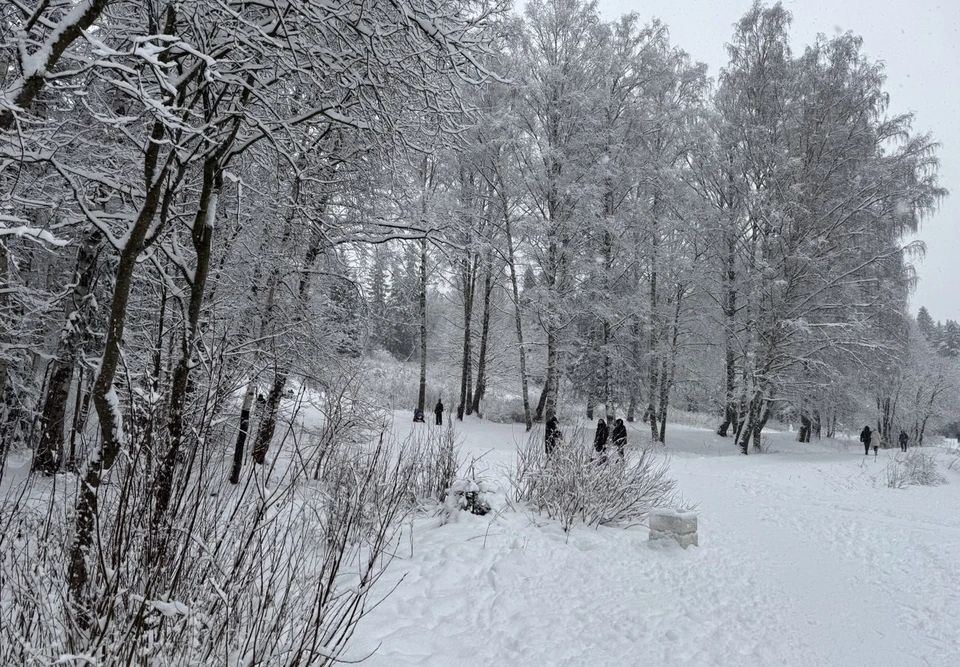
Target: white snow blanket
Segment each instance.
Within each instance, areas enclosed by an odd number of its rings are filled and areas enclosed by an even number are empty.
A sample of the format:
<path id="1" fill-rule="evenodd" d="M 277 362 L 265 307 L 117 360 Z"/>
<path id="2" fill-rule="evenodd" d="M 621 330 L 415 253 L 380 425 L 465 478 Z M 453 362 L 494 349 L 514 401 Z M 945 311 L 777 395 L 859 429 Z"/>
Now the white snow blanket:
<path id="1" fill-rule="evenodd" d="M 731 442 L 707 431 L 673 426 L 666 431 L 673 472 L 686 502 L 698 503 L 700 548 L 650 548 L 647 528 L 577 528 L 567 537 L 553 521 L 504 508 L 504 497 L 494 498 L 495 513 L 482 517 L 467 514 L 444 526 L 435 517 L 417 521 L 411 542 L 399 553 L 383 584 L 398 588 L 360 624 L 350 653 L 370 667 L 436 666 L 495 667 L 502 666 L 759 665 L 907 667 L 960 665 L 960 474 L 945 470 L 951 484 L 930 488 L 888 489 L 883 475 L 890 451 L 865 459 L 857 441 L 803 445 L 793 441 L 794 434 L 771 434 L 773 453 L 740 457 Z M 472 421 L 460 426 L 467 451 L 480 455 L 491 479 L 503 481 L 499 467 L 511 461 L 523 428 Z M 630 428 L 630 443 L 642 442 L 646 433 Z"/>

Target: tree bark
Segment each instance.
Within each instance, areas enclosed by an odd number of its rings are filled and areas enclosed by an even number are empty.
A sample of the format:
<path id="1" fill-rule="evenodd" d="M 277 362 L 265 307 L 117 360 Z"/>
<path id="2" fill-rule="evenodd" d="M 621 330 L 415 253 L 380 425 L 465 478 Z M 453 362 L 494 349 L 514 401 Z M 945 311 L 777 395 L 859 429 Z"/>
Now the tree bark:
<path id="1" fill-rule="evenodd" d="M 420 372 L 417 409 L 423 412 L 425 408 L 426 382 L 427 352 L 427 261 L 428 257 L 427 250 L 427 239 L 421 239 L 420 270 L 419 316 L 420 322 Z"/>
<path id="2" fill-rule="evenodd" d="M 725 395 L 724 420 L 718 430 L 718 435 L 726 438 L 729 427 L 737 431 L 740 417 L 737 410 L 736 389 L 736 357 L 735 346 L 736 320 L 738 295 L 736 287 L 736 267 L 737 237 L 733 227 L 735 223 L 732 216 L 728 223 L 732 227 L 726 231 L 726 244 L 723 271 L 723 306 L 724 328 L 724 361 Z M 732 210 L 731 194 L 727 193 L 727 206 Z"/>
<path id="3" fill-rule="evenodd" d="M 153 530 L 158 530 L 169 506 L 173 483 L 173 473 L 182 443 L 184 414 L 189 377 L 195 351 L 199 338 L 199 321 L 206 291 L 206 280 L 209 272 L 214 232 L 219 200 L 223 185 L 223 173 L 216 156 L 206 158 L 203 169 L 203 180 L 198 208 L 193 221 L 191 236 L 196 255 L 196 263 L 191 282 L 186 329 L 181 339 L 180 358 L 174 371 L 170 395 L 170 405 L 167 428 L 169 441 L 166 451 L 159 464 L 153 486 L 154 501 Z"/>
<path id="4" fill-rule="evenodd" d="M 235 442 L 233 460 L 229 482 L 232 484 L 239 484 L 241 474 L 245 447 L 250 431 L 250 416 L 257 389 L 256 380 L 252 378 L 248 384 L 241 407 L 238 436 Z"/>
<path id="5" fill-rule="evenodd" d="M 510 271 L 511 287 L 515 307 L 514 311 L 516 332 L 517 332 L 520 369 L 522 398 L 526 431 L 531 431 L 533 422 L 530 406 L 528 382 L 526 368 L 526 356 L 522 324 L 521 302 L 519 293 L 518 280 L 515 261 L 513 236 L 509 216 L 504 207 L 504 214 L 505 230 L 508 249 L 508 266 Z"/>
<path id="6" fill-rule="evenodd" d="M 50 377 L 47 392 L 41 413 L 41 433 L 33 464 L 34 471 L 49 475 L 56 473 L 60 468 L 63 456 L 65 431 L 65 417 L 76 363 L 81 346 L 89 336 L 85 319 L 86 306 L 96 270 L 96 259 L 102 235 L 96 228 L 91 227 L 85 234 L 78 250 L 72 297 L 66 310 L 66 323 L 60 337 L 56 357 L 51 363 Z"/>
<path id="7" fill-rule="evenodd" d="M 468 251 L 461 260 L 460 275 L 463 303 L 463 340 L 461 366 L 461 378 L 459 402 L 457 408 L 457 419 L 462 421 L 465 414 L 469 415 L 472 411 L 472 333 L 471 328 L 476 276 L 476 267 L 474 261 L 473 253 Z"/>
<path id="8" fill-rule="evenodd" d="M 6 389 L 7 361 L 0 356 L 0 481 L 2 481 L 6 461 L 10 444 L 7 438 L 3 437 L 9 407 L 6 400 L 7 393 Z M 7 317 L 7 310 L 9 286 L 9 257 L 6 244 L 0 236 L 0 315 Z"/>
<path id="9" fill-rule="evenodd" d="M 263 465 L 275 432 L 278 416 L 278 412 L 286 381 L 286 373 L 278 372 L 266 400 L 263 419 L 252 449 L 252 458 L 256 464 Z"/>
<path id="10" fill-rule="evenodd" d="M 111 0 L 85 0 L 75 4 L 65 14 L 55 28 L 51 29 L 46 40 L 31 54 L 34 58 L 40 54 L 45 54 L 43 60 L 27 71 L 23 72 L 23 78 L 18 81 L 20 88 L 13 102 L 14 108 L 28 109 L 44 87 L 47 80 L 47 73 L 52 72 L 65 51 L 73 41 L 80 37 L 83 31 L 91 27 Z M 15 114 L 14 109 L 0 109 L 0 131 L 8 130 L 14 125 Z"/>
<path id="11" fill-rule="evenodd" d="M 557 392 L 559 382 L 558 369 L 557 335 L 553 329 L 553 325 L 551 325 L 547 335 L 547 382 L 544 389 L 545 393 L 544 400 L 544 412 L 547 420 L 556 415 L 558 399 Z"/>
<path id="12" fill-rule="evenodd" d="M 803 443 L 810 443 L 810 438 L 812 426 L 812 422 L 809 416 L 802 411 L 800 415 L 801 427 L 798 432 L 798 442 Z"/>
<path id="13" fill-rule="evenodd" d="M 71 600 L 78 609 L 78 623 L 83 630 L 87 629 L 92 619 L 80 610 L 84 609 L 84 595 L 88 577 L 86 560 L 92 543 L 92 533 L 98 509 L 98 490 L 102 481 L 113 465 L 119 452 L 122 437 L 119 410 L 119 400 L 113 385 L 121 357 L 121 348 L 130 294 L 133 284 L 133 275 L 148 232 L 158 211 L 169 164 L 160 165 L 160 148 L 164 134 L 164 127 L 160 121 L 156 121 L 145 149 L 145 169 L 146 195 L 120 254 L 114 284 L 114 290 L 100 370 L 93 385 L 92 398 L 100 423 L 101 442 L 99 450 L 89 465 L 77 498 L 74 516 L 74 538 L 70 553 L 68 569 L 68 588 Z M 171 31 L 174 18 L 174 7 L 169 5 L 166 35 Z"/>
<path id="14" fill-rule="evenodd" d="M 473 396 L 473 411 L 481 416 L 480 408 L 486 389 L 486 367 L 491 310 L 491 299 L 494 282 L 492 260 L 488 257 L 486 261 L 483 295 L 483 308 L 480 344 L 478 355 L 476 387 Z"/>

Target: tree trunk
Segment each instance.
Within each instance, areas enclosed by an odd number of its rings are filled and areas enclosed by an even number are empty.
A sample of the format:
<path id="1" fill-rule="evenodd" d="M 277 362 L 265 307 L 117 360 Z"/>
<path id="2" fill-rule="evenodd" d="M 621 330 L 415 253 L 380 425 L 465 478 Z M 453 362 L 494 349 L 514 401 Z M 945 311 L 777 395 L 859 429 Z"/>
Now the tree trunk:
<path id="1" fill-rule="evenodd" d="M 199 321 L 206 291 L 206 281 L 210 266 L 213 239 L 219 199 L 223 185 L 222 171 L 215 157 L 209 157 L 204 164 L 202 189 L 191 232 L 192 243 L 196 253 L 195 266 L 190 287 L 190 298 L 184 334 L 181 339 L 180 357 L 174 372 L 170 395 L 170 404 L 167 428 L 169 440 L 166 451 L 159 464 L 153 486 L 154 501 L 153 529 L 158 530 L 167 512 L 172 492 L 174 468 L 182 446 L 184 412 L 190 371 L 199 337 Z"/>
<path id="2" fill-rule="evenodd" d="M 800 416 L 801 424 L 801 428 L 799 429 L 797 441 L 803 443 L 809 443 L 811 434 L 812 425 L 812 421 L 806 413 L 801 412 Z"/>
<path id="3" fill-rule="evenodd" d="M 464 414 L 471 415 L 472 407 L 472 333 L 471 329 L 474 293 L 475 289 L 475 267 L 472 254 L 468 252 L 467 256 L 461 259 L 461 282 L 463 302 L 463 341 L 461 367 L 461 378 L 459 402 L 457 408 L 457 419 L 462 421 Z"/>
<path id="4" fill-rule="evenodd" d="M 545 421 L 544 412 L 547 400 L 547 396 L 549 392 L 549 383 L 550 379 L 548 374 L 546 379 L 539 398 L 534 419 L 537 422 Z"/>
<path id="5" fill-rule="evenodd" d="M 528 384 L 526 368 L 526 356 L 523 337 L 521 303 L 514 254 L 514 247 L 510 220 L 505 207 L 504 212 L 505 230 L 508 248 L 508 264 L 510 271 L 511 286 L 515 308 L 515 325 L 517 333 L 520 369 L 522 398 L 526 431 L 531 431 L 533 422 L 530 406 Z"/>
<path id="6" fill-rule="evenodd" d="M 92 389 L 92 399 L 99 418 L 101 437 L 100 449 L 90 463 L 76 503 L 74 518 L 74 538 L 70 553 L 68 569 L 68 588 L 71 600 L 78 609 L 85 609 L 84 598 L 88 579 L 87 558 L 93 542 L 92 532 L 98 509 L 98 490 L 101 482 L 112 467 L 119 452 L 122 437 L 119 400 L 113 385 L 121 357 L 121 348 L 130 293 L 133 285 L 133 275 L 148 232 L 158 211 L 169 162 L 157 170 L 164 129 L 161 121 L 156 121 L 145 149 L 145 179 L 147 187 L 146 196 L 120 253 L 114 284 L 114 290 L 100 369 Z M 86 613 L 80 613 L 77 620 L 81 630 L 86 630 L 92 620 Z M 167 34 L 171 31 L 175 9 L 170 5 L 168 11 Z"/>
<path id="7" fill-rule="evenodd" d="M 473 395 L 473 411 L 481 416 L 480 409 L 486 388 L 486 365 L 491 309 L 491 299 L 494 282 L 492 262 L 489 256 L 486 261 L 484 284 L 483 313 L 482 317 L 480 346 L 478 356 L 476 388 Z"/>
<path id="8" fill-rule="evenodd" d="M 753 431 L 753 438 L 754 450 L 757 452 L 762 452 L 762 439 L 761 441 L 762 430 L 765 426 L 769 418 L 771 410 L 771 403 L 767 400 L 762 408 L 760 419 L 754 424 Z"/>
<path id="9" fill-rule="evenodd" d="M 648 401 L 647 414 L 651 431 L 652 442 L 659 442 L 658 412 L 655 402 L 659 393 L 659 367 L 662 354 L 659 331 L 661 327 L 659 308 L 658 279 L 658 252 L 659 240 L 656 228 L 656 210 L 653 219 L 654 228 L 651 237 L 650 272 L 648 290 L 648 303 L 650 318 L 648 337 L 649 358 L 648 375 Z M 653 208 L 656 209 L 656 197 Z"/>
<path id="10" fill-rule="evenodd" d="M 427 250 L 427 239 L 421 239 L 419 312 L 420 326 L 420 372 L 417 409 L 423 412 L 425 408 L 426 384 L 427 352 L 427 262 L 428 257 Z"/>
<path id="11" fill-rule="evenodd" d="M 33 470 L 45 474 L 55 474 L 60 467 L 63 452 L 66 411 L 76 363 L 81 346 L 89 336 L 85 315 L 88 298 L 96 270 L 96 259 L 102 235 L 96 228 L 89 228 L 85 234 L 78 251 L 72 295 L 66 314 L 66 324 L 60 338 L 55 359 L 51 363 L 50 379 L 41 415 L 41 433 L 34 460 Z"/>
<path id="12" fill-rule="evenodd" d="M 250 429 L 250 416 L 257 389 L 256 380 L 252 377 L 246 390 L 241 408 L 238 436 L 235 442 L 233 462 L 229 480 L 231 484 L 238 484 L 240 480 L 240 476 L 242 469 L 245 445 L 249 435 Z"/>
<path id="13" fill-rule="evenodd" d="M 7 421 L 8 410 L 7 399 L 7 361 L 0 356 L 0 482 L 2 482 L 7 457 L 10 444 L 9 440 L 4 436 L 4 428 Z M 7 317 L 7 309 L 9 289 L 9 257 L 6 244 L 0 236 L 0 316 Z"/>
<path id="14" fill-rule="evenodd" d="M 558 399 L 557 391 L 559 382 L 558 365 L 557 336 L 553 329 L 553 325 L 550 325 L 547 337 L 547 382 L 545 387 L 544 408 L 544 413 L 547 420 L 556 414 Z"/>
<path id="15" fill-rule="evenodd" d="M 726 437 L 730 427 L 737 432 L 739 419 L 735 394 L 736 386 L 735 320 L 737 311 L 737 291 L 735 286 L 736 274 L 736 237 L 732 230 L 728 232 L 723 280 L 724 352 L 724 376 L 725 380 L 724 413 L 724 420 L 718 430 L 718 435 Z"/>
<path id="16" fill-rule="evenodd" d="M 278 419 L 278 411 L 288 375 L 283 361 L 275 353 L 274 362 L 274 381 L 269 395 L 273 400 L 267 399 L 264 404 L 259 428 L 251 449 L 251 456 L 255 464 L 264 464 L 272 440 Z M 241 406 L 240 423 L 234 447 L 234 457 L 230 480 L 234 484 L 239 483 L 246 443 L 252 431 L 251 422 L 251 410 L 257 397 L 259 366 L 262 355 L 258 353 L 252 368 L 253 373 Z M 270 333 L 273 323 L 277 292 L 281 281 L 281 268 L 279 259 L 273 265 L 267 278 L 265 302 L 261 315 L 257 340 L 265 341 Z M 310 280 L 309 270 L 319 254 L 324 236 L 322 228 L 318 224 L 312 231 L 304 259 L 303 269 L 300 275 L 297 292 L 302 310 L 305 306 Z M 294 179 L 291 194 L 291 210 L 285 218 L 280 241 L 281 254 L 286 252 L 292 235 L 303 181 L 299 176 Z M 324 214 L 329 200 L 328 196 L 322 196 L 314 213 L 319 219 Z M 255 295 L 258 290 L 259 281 L 255 278 L 252 289 Z M 332 178 L 334 169 L 325 172 Z M 265 235 L 264 242 L 269 239 Z"/>
<path id="17" fill-rule="evenodd" d="M 85 377 L 84 367 L 81 365 L 78 370 L 76 388 L 76 393 L 73 411 L 73 416 L 70 430 L 68 455 L 66 463 L 66 469 L 71 472 L 75 472 L 78 468 L 77 463 L 76 440 L 77 434 L 82 430 L 84 426 L 89 405 L 89 391 L 84 391 Z"/>
<path id="18" fill-rule="evenodd" d="M 612 424 L 616 414 L 612 373 L 612 362 L 608 347 L 612 340 L 612 334 L 610 324 L 605 318 L 603 324 L 603 341 L 602 384 L 603 396 L 605 404 L 605 415 L 608 424 Z"/>
<path id="19" fill-rule="evenodd" d="M 738 444 L 742 454 L 747 455 L 749 452 L 749 446 L 751 438 L 756 438 L 759 434 L 756 430 L 756 426 L 760 421 L 761 414 L 762 394 L 757 390 L 751 399 L 746 414 L 746 418 L 741 424 L 738 433 Z M 755 449 L 759 448 L 755 442 Z"/>
<path id="20" fill-rule="evenodd" d="M 286 378 L 285 374 L 278 372 L 267 398 L 264 408 L 264 414 L 252 451 L 252 458 L 256 464 L 263 465 L 275 432 L 278 416 L 279 407 L 285 386 Z"/>

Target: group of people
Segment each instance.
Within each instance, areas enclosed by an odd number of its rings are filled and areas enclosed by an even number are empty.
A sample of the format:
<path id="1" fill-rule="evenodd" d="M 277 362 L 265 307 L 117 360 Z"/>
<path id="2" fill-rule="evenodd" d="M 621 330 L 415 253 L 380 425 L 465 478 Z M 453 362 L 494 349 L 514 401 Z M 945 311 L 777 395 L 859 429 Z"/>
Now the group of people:
<path id="1" fill-rule="evenodd" d="M 434 409 L 435 419 L 435 425 L 443 425 L 443 417 L 444 407 L 442 403 L 442 399 L 439 399 Z M 414 410 L 413 421 L 421 423 L 425 421 L 423 410 L 418 408 Z"/>
<path id="2" fill-rule="evenodd" d="M 608 440 L 616 447 L 620 459 L 625 460 L 625 448 L 627 444 L 627 429 L 622 419 L 615 420 L 612 430 L 608 428 L 606 421 L 601 417 L 598 422 L 594 440 L 594 449 L 600 459 L 605 461 Z M 545 450 L 548 457 L 554 450 L 561 439 L 561 434 L 556 416 L 552 414 L 545 424 Z"/>
<path id="3" fill-rule="evenodd" d="M 623 460 L 625 456 L 624 450 L 627 443 L 627 432 L 626 427 L 622 419 L 616 419 L 613 426 L 612 430 L 608 429 L 606 422 L 602 417 L 598 421 L 594 442 L 594 448 L 601 459 L 605 459 L 607 442 L 609 438 L 617 449 L 619 458 Z"/>
<path id="4" fill-rule="evenodd" d="M 874 451 L 875 457 L 878 455 L 879 445 L 879 436 L 874 440 L 874 433 L 867 424 L 860 434 L 860 441 L 864 444 L 865 450 L 865 456 L 869 454 L 872 445 Z M 902 452 L 906 452 L 909 440 L 909 437 L 905 430 L 901 429 L 898 439 L 899 445 Z"/>

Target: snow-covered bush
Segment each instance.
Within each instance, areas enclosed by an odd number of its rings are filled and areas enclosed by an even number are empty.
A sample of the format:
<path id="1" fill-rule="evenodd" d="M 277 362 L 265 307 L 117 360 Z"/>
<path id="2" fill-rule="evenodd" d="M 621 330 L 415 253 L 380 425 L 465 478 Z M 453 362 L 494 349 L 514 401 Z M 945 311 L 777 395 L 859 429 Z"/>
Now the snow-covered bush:
<path id="1" fill-rule="evenodd" d="M 469 479 L 459 479 L 445 492 L 443 506 L 444 523 L 454 521 L 459 511 L 465 511 L 475 515 L 483 516 L 491 511 L 491 505 L 486 495 L 491 491 L 483 480 Z"/>
<path id="2" fill-rule="evenodd" d="M 560 441 L 549 456 L 545 453 L 543 429 L 534 429 L 524 445 L 519 446 L 516 464 L 510 475 L 516 501 L 526 503 L 537 511 L 559 521 L 566 532 L 579 523 L 594 526 L 637 522 L 643 520 L 652 508 L 675 505 L 675 481 L 668 477 L 668 459 L 653 448 L 643 449 L 621 462 L 614 451 L 605 458 L 597 458 L 584 441 L 582 430 L 578 429 Z"/>
<path id="3" fill-rule="evenodd" d="M 900 454 L 888 462 L 886 469 L 886 478 L 887 486 L 891 488 L 903 488 L 910 485 L 933 486 L 947 483 L 946 479 L 938 469 L 938 458 L 936 453 L 926 451 L 922 449 L 914 449 L 905 454 Z"/>

